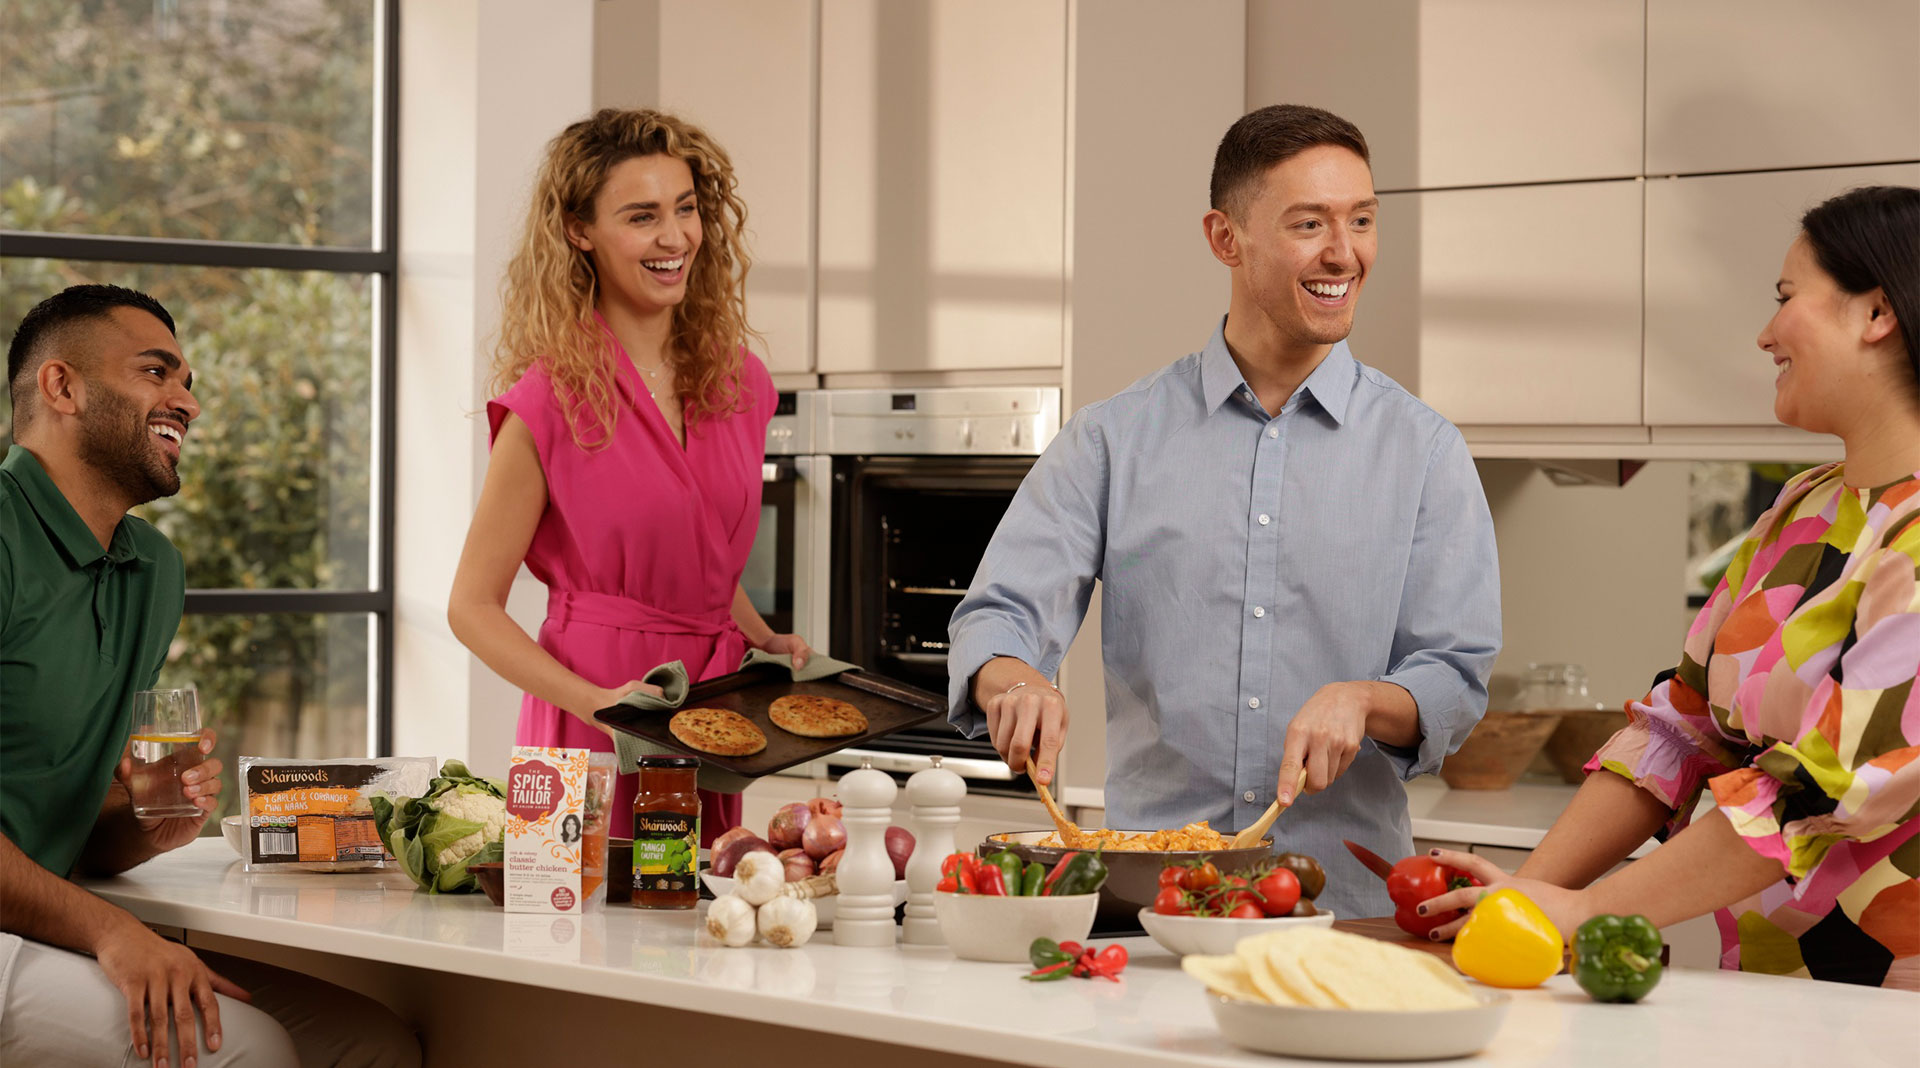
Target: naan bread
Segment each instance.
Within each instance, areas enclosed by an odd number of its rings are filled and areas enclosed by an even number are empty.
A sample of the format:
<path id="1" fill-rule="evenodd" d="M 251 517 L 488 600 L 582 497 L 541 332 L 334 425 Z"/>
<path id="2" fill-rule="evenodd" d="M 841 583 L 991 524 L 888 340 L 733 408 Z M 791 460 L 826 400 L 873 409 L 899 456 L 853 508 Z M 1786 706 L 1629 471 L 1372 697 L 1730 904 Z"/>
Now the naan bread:
<path id="1" fill-rule="evenodd" d="M 867 718 L 852 704 L 833 698 L 809 695 L 789 695 L 777 698 L 770 704 L 769 717 L 775 725 L 793 734 L 811 738 L 832 738 L 860 734 L 868 728 Z"/>
<path id="2" fill-rule="evenodd" d="M 673 716 L 669 724 L 670 732 L 683 744 L 700 751 L 723 756 L 745 756 L 760 752 L 768 745 L 765 735 L 756 725 L 735 711 L 713 708 L 694 708 L 683 710 Z"/>

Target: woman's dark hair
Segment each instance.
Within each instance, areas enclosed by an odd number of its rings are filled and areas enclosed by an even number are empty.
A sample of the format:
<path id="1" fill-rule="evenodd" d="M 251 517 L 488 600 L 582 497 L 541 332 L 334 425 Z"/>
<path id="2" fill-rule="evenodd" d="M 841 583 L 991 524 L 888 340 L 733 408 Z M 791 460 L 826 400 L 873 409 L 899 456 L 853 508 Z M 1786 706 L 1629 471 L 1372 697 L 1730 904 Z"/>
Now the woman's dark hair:
<path id="1" fill-rule="evenodd" d="M 1856 189 L 1829 199 L 1805 213 L 1800 222 L 1819 267 L 1845 292 L 1858 295 L 1881 288 L 1892 308 L 1907 355 L 1920 379 L 1920 189 L 1901 186 L 1870 186 Z"/>
<path id="2" fill-rule="evenodd" d="M 1324 110 L 1304 105 L 1282 104 L 1260 108 L 1243 116 L 1230 127 L 1217 148 L 1210 184 L 1210 206 L 1237 218 L 1245 206 L 1248 191 L 1275 165 L 1311 148 L 1326 145 L 1346 148 L 1370 164 L 1370 153 L 1363 134 L 1350 122 Z"/>

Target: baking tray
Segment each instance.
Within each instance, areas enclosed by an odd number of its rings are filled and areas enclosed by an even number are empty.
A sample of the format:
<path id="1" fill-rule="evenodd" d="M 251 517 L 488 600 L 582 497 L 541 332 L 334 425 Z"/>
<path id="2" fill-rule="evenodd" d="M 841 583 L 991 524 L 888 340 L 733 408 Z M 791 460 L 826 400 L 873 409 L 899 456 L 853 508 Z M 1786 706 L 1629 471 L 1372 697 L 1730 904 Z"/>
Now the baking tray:
<path id="1" fill-rule="evenodd" d="M 817 681 L 794 682 L 788 669 L 777 664 L 763 664 L 692 685 L 681 709 L 703 707 L 728 709 L 743 715 L 761 729 L 769 744 L 760 752 L 744 757 L 719 756 L 690 748 L 672 735 L 668 723 L 677 710 L 643 711 L 622 704 L 597 711 L 595 717 L 613 728 L 679 752 L 699 757 L 703 763 L 747 778 L 767 775 L 906 728 L 920 725 L 947 713 L 946 697 L 856 669 Z M 774 699 L 791 694 L 824 696 L 849 702 L 867 718 L 869 728 L 862 733 L 835 738 L 804 738 L 773 725 L 767 712 Z"/>

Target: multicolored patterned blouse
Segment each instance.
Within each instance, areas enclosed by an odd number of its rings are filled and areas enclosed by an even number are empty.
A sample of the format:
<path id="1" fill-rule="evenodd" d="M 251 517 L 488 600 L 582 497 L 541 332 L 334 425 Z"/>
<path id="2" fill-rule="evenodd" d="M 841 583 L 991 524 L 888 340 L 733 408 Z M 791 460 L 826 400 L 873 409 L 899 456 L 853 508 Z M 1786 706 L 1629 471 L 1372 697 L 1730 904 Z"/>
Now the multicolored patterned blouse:
<path id="1" fill-rule="evenodd" d="M 1678 668 L 1660 675 L 1645 700 L 1628 705 L 1631 721 L 1586 766 L 1620 773 L 1677 811 L 1670 832 L 1686 824 L 1704 784 L 1747 845 L 1786 866 L 1788 878 L 1716 914 L 1723 939 L 1723 968 L 1920 990 L 1920 688 L 1920 481 L 1913 476 L 1872 490 L 1847 488 L 1836 463 L 1797 475 L 1756 523 L 1724 578 L 1690 628 Z"/>

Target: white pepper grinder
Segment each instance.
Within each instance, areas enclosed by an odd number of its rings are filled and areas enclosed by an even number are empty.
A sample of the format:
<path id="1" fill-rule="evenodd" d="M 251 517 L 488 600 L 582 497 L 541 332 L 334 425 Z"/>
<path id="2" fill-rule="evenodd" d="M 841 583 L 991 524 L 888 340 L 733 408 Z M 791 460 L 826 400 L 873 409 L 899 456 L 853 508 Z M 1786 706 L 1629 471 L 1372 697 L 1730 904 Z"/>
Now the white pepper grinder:
<path id="1" fill-rule="evenodd" d="M 885 847 L 885 832 L 891 821 L 891 807 L 899 788 L 888 774 L 871 768 L 871 760 L 863 759 L 861 768 L 849 772 L 838 781 L 838 794 L 843 806 L 842 816 L 847 836 L 845 852 L 836 872 L 839 894 L 834 923 L 834 943 L 841 946 L 893 947 L 897 931 L 894 921 L 893 866 Z"/>
<path id="2" fill-rule="evenodd" d="M 941 755 L 930 756 L 931 766 L 910 776 L 905 788 L 911 807 L 911 825 L 916 838 L 914 850 L 905 869 L 909 891 L 902 937 L 904 943 L 922 945 L 942 945 L 946 943 L 935 916 L 934 895 L 943 859 L 955 851 L 955 829 L 960 818 L 960 803 L 966 793 L 965 781 L 957 774 L 943 767 Z"/>

